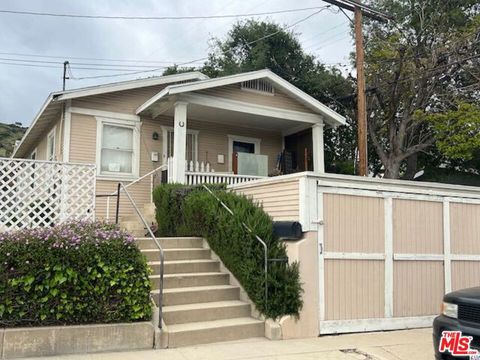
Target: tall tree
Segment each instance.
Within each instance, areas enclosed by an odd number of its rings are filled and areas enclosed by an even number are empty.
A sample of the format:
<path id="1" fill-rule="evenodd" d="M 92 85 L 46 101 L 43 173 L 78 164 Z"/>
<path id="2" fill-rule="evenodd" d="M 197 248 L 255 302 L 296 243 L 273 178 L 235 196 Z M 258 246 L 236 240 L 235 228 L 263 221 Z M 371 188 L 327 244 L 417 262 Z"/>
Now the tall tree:
<path id="1" fill-rule="evenodd" d="M 284 29 L 281 25 L 271 22 L 249 20 L 235 24 L 224 39 L 212 39 L 213 46 L 208 59 L 201 71 L 212 77 L 222 76 L 267 68 L 304 91 L 347 117 L 348 125 L 337 129 L 327 129 L 325 133 L 325 148 L 326 170 L 332 172 L 353 173 L 355 157 L 356 141 L 355 133 L 356 129 L 353 120 L 353 107 L 352 100 L 335 100 L 353 92 L 352 82 L 344 77 L 339 69 L 326 67 L 313 56 L 304 51 L 295 33 Z"/>
<path id="2" fill-rule="evenodd" d="M 417 169 L 418 155 L 428 150 L 435 142 L 434 129 L 424 116 L 418 116 L 419 113 L 428 114 L 449 111 L 459 100 L 473 97 L 474 85 L 479 83 L 478 73 L 480 53 L 479 41 L 480 37 L 479 5 L 477 0 L 450 0 L 446 1 L 428 0 L 370 0 L 371 5 L 393 16 L 395 20 L 387 23 L 368 21 L 365 27 L 365 65 L 367 81 L 368 105 L 368 130 L 371 143 L 383 165 L 385 178 L 399 178 L 402 172 L 411 178 Z"/>

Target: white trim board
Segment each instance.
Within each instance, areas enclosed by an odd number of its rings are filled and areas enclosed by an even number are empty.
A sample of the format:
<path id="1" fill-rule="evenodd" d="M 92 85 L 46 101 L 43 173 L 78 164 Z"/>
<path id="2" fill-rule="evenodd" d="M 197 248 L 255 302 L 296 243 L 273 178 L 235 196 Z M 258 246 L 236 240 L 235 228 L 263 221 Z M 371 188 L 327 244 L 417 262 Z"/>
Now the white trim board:
<path id="1" fill-rule="evenodd" d="M 63 120 L 64 124 L 63 131 L 63 156 L 62 160 L 66 162 L 70 161 L 70 153 L 71 131 L 71 100 L 68 100 L 65 107 L 64 115 Z"/>
<path id="2" fill-rule="evenodd" d="M 140 117 L 136 115 L 132 114 L 106 111 L 86 108 L 78 107 L 70 107 L 70 112 L 73 113 L 92 116 L 105 118 L 122 120 L 137 121 L 141 121 Z"/>
<path id="3" fill-rule="evenodd" d="M 299 111 L 298 111 L 269 106 L 242 101 L 223 98 L 209 95 L 189 94 L 184 94 L 179 96 L 180 100 L 185 101 L 189 103 L 207 107 L 211 107 L 225 110 L 238 112 L 256 115 L 289 120 L 313 124 L 321 123 L 323 120 L 323 116 Z"/>
<path id="4" fill-rule="evenodd" d="M 178 82 L 180 81 L 197 80 L 205 80 L 210 78 L 206 75 L 197 71 L 184 73 L 150 78 L 125 81 L 94 86 L 61 92 L 57 92 L 53 94 L 56 98 L 59 101 L 81 97 L 101 94 L 105 93 L 129 90 L 139 88 L 159 85 Z"/>
<path id="5" fill-rule="evenodd" d="M 421 328 L 432 327 L 433 319 L 438 315 L 433 315 L 431 316 L 408 317 L 386 318 L 377 318 L 353 320 L 329 320 L 320 322 L 320 335 L 345 333 L 392 330 L 403 329 Z"/>
<path id="6" fill-rule="evenodd" d="M 210 88 L 224 86 L 251 80 L 260 79 L 269 79 L 273 84 L 282 89 L 295 99 L 311 109 L 318 112 L 325 117 L 332 126 L 344 125 L 347 119 L 336 112 L 296 87 L 269 70 L 263 70 L 255 71 L 239 74 L 189 83 L 169 86 L 147 101 L 138 108 L 136 112 L 138 114 L 144 111 L 155 102 L 166 96 L 173 95 L 202 90 Z"/>
<path id="7" fill-rule="evenodd" d="M 324 259 L 329 260 L 327 259 L 346 260 L 385 260 L 385 254 L 381 253 L 358 253 L 348 252 L 350 253 L 344 252 L 325 252 L 324 255 Z"/>

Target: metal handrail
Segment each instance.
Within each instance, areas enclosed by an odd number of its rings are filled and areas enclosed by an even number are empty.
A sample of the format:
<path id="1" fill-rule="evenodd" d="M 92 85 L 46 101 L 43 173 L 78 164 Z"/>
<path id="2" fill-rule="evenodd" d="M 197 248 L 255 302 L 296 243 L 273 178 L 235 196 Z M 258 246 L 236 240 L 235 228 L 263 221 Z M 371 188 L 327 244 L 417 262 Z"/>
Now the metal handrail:
<path id="1" fill-rule="evenodd" d="M 162 247 L 156 238 L 150 227 L 141 213 L 128 191 L 126 186 L 121 183 L 118 183 L 117 199 L 118 200 L 120 196 L 120 191 L 123 190 L 134 209 L 148 231 L 149 234 L 158 248 L 160 252 L 160 273 L 159 296 L 159 328 L 162 329 L 163 313 L 162 309 L 163 305 L 163 289 L 164 267 L 164 252 Z M 119 202 L 117 201 L 117 212 L 118 213 Z"/>
<path id="2" fill-rule="evenodd" d="M 249 233 L 255 237 L 258 242 L 260 242 L 264 249 L 264 261 L 265 283 L 265 310 L 268 311 L 268 248 L 266 243 L 256 234 L 253 231 L 247 224 L 242 221 L 241 224 Z M 230 215 L 235 216 L 234 212 L 219 198 L 204 184 L 201 186 L 218 201 L 222 206 Z"/>
<path id="3" fill-rule="evenodd" d="M 153 190 L 153 174 L 157 172 L 162 169 L 166 169 L 168 168 L 167 164 L 164 164 L 150 171 L 138 178 L 132 181 L 125 185 L 125 188 L 127 188 L 134 184 L 138 183 L 139 182 L 145 178 L 149 176 L 151 176 L 150 182 L 151 192 L 152 194 Z M 106 210 L 106 216 L 107 220 L 109 219 L 110 211 L 110 197 L 108 196 L 114 196 L 118 193 L 115 191 L 110 194 L 104 195 L 107 199 Z"/>

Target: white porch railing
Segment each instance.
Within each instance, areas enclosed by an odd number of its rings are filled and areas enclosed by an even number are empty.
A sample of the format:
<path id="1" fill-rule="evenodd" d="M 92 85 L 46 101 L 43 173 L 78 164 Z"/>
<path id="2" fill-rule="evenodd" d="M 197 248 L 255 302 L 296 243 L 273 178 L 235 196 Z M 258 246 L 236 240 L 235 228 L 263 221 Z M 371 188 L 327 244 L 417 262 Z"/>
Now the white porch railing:
<path id="1" fill-rule="evenodd" d="M 0 231 L 37 227 L 50 226 L 74 219 L 94 220 L 96 169 L 95 165 L 66 163 L 36 160 L 0 158 Z"/>
<path id="2" fill-rule="evenodd" d="M 238 175 L 231 173 L 217 172 L 211 167 L 209 163 L 188 161 L 187 160 L 185 168 L 185 184 L 189 185 L 208 184 L 218 184 L 223 183 L 229 185 L 233 185 L 263 178 L 262 176 L 246 175 Z M 168 175 L 168 182 L 170 183 L 174 182 L 172 174 L 173 164 L 174 158 L 171 157 L 167 159 Z"/>
<path id="3" fill-rule="evenodd" d="M 261 176 L 241 175 L 232 174 L 224 173 L 218 173 L 186 172 L 186 184 L 190 185 L 203 184 L 218 184 L 223 183 L 229 185 L 233 185 L 247 182 L 255 180 L 265 178 Z"/>

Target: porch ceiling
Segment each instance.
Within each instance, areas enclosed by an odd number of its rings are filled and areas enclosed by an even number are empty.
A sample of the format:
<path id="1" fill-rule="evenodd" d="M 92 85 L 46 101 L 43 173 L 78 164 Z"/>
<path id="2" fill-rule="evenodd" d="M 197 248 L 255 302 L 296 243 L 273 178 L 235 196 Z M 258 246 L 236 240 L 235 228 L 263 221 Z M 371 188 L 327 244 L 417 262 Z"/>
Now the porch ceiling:
<path id="1" fill-rule="evenodd" d="M 191 119 L 250 128 L 254 128 L 264 130 L 271 130 L 286 133 L 293 131 L 297 131 L 300 128 L 305 128 L 313 125 L 313 123 L 309 121 L 302 122 L 297 120 L 292 120 L 276 117 L 251 114 L 242 112 L 209 107 L 196 104 L 188 104 L 187 117 Z M 173 105 L 161 115 L 174 116 L 174 108 Z"/>

